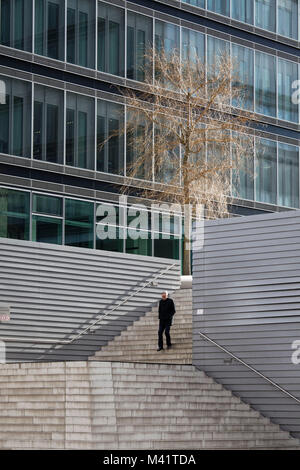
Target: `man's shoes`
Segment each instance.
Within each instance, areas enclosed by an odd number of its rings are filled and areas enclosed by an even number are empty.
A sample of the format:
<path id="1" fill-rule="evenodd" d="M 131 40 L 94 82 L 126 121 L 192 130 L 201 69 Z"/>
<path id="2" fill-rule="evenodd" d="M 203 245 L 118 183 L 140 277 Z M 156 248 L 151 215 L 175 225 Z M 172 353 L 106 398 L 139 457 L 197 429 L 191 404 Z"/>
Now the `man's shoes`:
<path id="1" fill-rule="evenodd" d="M 158 348 L 157 351 L 158 352 L 162 350 L 164 350 L 164 348 L 162 347 L 160 348 Z"/>
<path id="2" fill-rule="evenodd" d="M 167 346 L 167 350 L 168 349 L 172 348 L 172 344 L 171 344 Z"/>

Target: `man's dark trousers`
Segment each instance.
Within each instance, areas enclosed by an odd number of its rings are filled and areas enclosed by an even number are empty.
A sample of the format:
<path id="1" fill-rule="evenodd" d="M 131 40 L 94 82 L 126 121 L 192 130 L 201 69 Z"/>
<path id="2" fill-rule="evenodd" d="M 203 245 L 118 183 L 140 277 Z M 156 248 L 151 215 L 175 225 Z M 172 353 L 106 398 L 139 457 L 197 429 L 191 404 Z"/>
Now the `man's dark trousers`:
<path id="1" fill-rule="evenodd" d="M 171 346 L 170 329 L 170 328 L 172 324 L 172 319 L 160 319 L 159 325 L 158 338 L 158 344 L 159 348 L 163 348 L 163 332 L 165 331 L 167 346 Z"/>

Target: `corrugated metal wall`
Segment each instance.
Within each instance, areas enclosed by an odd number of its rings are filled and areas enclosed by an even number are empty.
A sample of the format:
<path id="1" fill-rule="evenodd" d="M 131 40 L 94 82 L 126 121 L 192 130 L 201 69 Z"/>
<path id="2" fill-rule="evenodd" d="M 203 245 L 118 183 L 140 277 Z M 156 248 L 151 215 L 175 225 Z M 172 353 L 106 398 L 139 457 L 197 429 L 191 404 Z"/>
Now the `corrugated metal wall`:
<path id="1" fill-rule="evenodd" d="M 16 338 L 16 341 L 6 341 L 7 361 L 42 360 L 78 360 L 85 359 L 92 354 L 149 309 L 153 302 L 158 299 L 163 288 L 173 290 L 180 286 L 180 261 L 150 257 L 45 244 L 15 240 L 0 239 L 0 305 L 10 306 L 10 321 L 0 322 L 0 339 L 4 337 Z M 22 342 L 21 337 L 42 339 L 69 340 L 95 320 L 100 314 L 106 312 L 161 271 L 174 263 L 176 264 L 165 276 L 158 279 L 156 286 L 149 286 L 101 323 L 101 327 L 93 333 L 89 333 L 71 345 L 32 343 Z"/>
<path id="2" fill-rule="evenodd" d="M 297 357 L 297 349 L 293 349 L 293 342 L 298 340 L 300 349 L 300 211 L 288 212 L 206 222 L 204 230 L 204 248 L 194 254 L 193 295 L 193 318 L 194 324 L 193 363 L 206 372 L 254 407 L 286 429 L 300 437 L 300 405 L 210 343 L 200 338 L 198 331 L 202 332 L 272 380 L 300 399 L 300 364 L 293 363 L 292 354 Z"/>

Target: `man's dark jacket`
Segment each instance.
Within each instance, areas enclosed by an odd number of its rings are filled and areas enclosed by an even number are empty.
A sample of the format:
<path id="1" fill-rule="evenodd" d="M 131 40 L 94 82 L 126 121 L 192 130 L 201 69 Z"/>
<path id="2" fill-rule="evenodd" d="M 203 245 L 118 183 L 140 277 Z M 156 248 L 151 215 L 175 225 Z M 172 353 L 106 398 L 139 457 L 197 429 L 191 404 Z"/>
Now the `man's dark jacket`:
<path id="1" fill-rule="evenodd" d="M 168 299 L 161 299 L 159 303 L 159 307 L 158 311 L 160 320 L 172 320 L 173 316 L 176 312 L 174 303 L 172 299 L 170 298 L 166 298 Z"/>

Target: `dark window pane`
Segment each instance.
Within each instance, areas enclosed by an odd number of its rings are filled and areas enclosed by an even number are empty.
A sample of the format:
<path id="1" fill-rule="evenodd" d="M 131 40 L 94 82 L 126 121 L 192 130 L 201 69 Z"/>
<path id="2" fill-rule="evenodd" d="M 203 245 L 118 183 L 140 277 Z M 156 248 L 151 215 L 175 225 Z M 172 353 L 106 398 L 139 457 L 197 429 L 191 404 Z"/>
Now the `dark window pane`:
<path id="1" fill-rule="evenodd" d="M 37 212 L 43 214 L 51 215 L 56 216 L 62 216 L 62 199 L 58 197 L 55 197 L 38 194 L 34 194 L 33 197 L 33 212 Z"/>
<path id="2" fill-rule="evenodd" d="M 48 7 L 48 39 L 47 37 L 48 45 L 48 56 L 52 58 L 59 59 L 59 5 L 49 2 Z"/>
<path id="3" fill-rule="evenodd" d="M 14 25 L 14 37 L 13 46 L 18 49 L 24 50 L 24 20 L 25 16 L 24 5 L 24 0 L 15 0 L 15 4 Z M 28 6 L 28 1 L 27 3 L 27 8 Z"/>
<path id="4" fill-rule="evenodd" d="M 67 165 L 72 165 L 75 160 L 75 111 L 71 109 L 67 109 L 66 114 L 67 117 L 66 122 L 66 161 Z"/>
<path id="5" fill-rule="evenodd" d="M 152 256 L 152 243 L 151 232 L 148 232 L 135 229 L 127 229 L 126 248 L 126 253 L 141 255 Z"/>
<path id="6" fill-rule="evenodd" d="M 42 159 L 43 151 L 43 113 L 43 103 L 36 101 L 34 103 L 34 127 L 33 134 L 34 132 L 33 139 L 33 158 L 41 160 Z"/>
<path id="7" fill-rule="evenodd" d="M 121 129 L 124 124 L 124 111 L 123 106 L 105 101 L 98 101 L 97 116 L 97 170 L 109 173 L 118 174 L 123 174 L 124 168 L 124 137 L 119 129 Z"/>
<path id="8" fill-rule="evenodd" d="M 1 44 L 5 45 L 6 46 L 10 46 L 10 16 L 11 0 L 2 0 L 1 3 Z"/>
<path id="9" fill-rule="evenodd" d="M 56 162 L 58 153 L 58 106 L 50 104 L 47 104 L 47 129 L 46 156 L 46 160 L 50 162 Z"/>
<path id="10" fill-rule="evenodd" d="M 67 109 L 66 132 L 66 161 L 68 165 L 74 166 L 82 168 L 94 169 L 95 165 L 95 113 L 94 109 L 95 103 L 93 99 L 91 98 L 71 93 L 67 93 Z"/>
<path id="11" fill-rule="evenodd" d="M 88 60 L 88 17 L 87 13 L 79 12 L 79 65 L 83 66 L 87 66 Z"/>
<path id="12" fill-rule="evenodd" d="M 68 245 L 89 248 L 93 248 L 94 244 L 94 204 L 89 202 L 81 201 L 70 199 L 65 199 L 65 244 Z"/>
<path id="13" fill-rule="evenodd" d="M 55 244 L 62 244 L 62 220 L 54 218 L 41 216 L 33 215 L 32 220 L 32 240 L 38 242 L 48 243 Z"/>
<path id="14" fill-rule="evenodd" d="M 33 154 L 34 158 L 50 162 L 59 163 L 63 163 L 63 143 L 64 133 L 63 129 L 64 125 L 64 94 L 62 91 L 38 85 L 35 85 L 34 94 L 35 92 L 34 111 L 34 141 Z"/>
<path id="15" fill-rule="evenodd" d="M 0 237 L 10 238 L 24 240 L 29 240 L 29 226 L 30 204 L 30 193 L 18 191 L 2 188 L 0 188 Z"/>
<path id="16" fill-rule="evenodd" d="M 75 10 L 71 8 L 68 8 L 67 11 L 67 61 L 71 63 L 75 63 Z"/>
<path id="17" fill-rule="evenodd" d="M 32 0 L 0 0 L 0 44 L 11 47 L 32 52 Z"/>
<path id="18" fill-rule="evenodd" d="M 42 55 L 43 54 L 44 46 L 44 1 L 42 0 L 36 0 L 35 3 L 35 53 Z"/>
<path id="19" fill-rule="evenodd" d="M 159 257 L 173 259 L 179 259 L 179 255 L 180 239 L 178 238 L 174 238 L 174 236 L 170 235 L 166 235 L 158 234 L 159 238 L 155 239 L 154 240 L 154 256 Z M 165 238 L 168 237 L 170 238 Z"/>
<path id="20" fill-rule="evenodd" d="M 13 154 L 22 156 L 23 152 L 23 117 L 24 113 L 23 108 L 23 98 L 14 96 L 13 109 Z"/>
<path id="21" fill-rule="evenodd" d="M 55 59 L 64 60 L 64 29 L 65 15 L 64 0 L 35 0 L 35 52 L 38 54 L 47 56 Z"/>
<path id="22" fill-rule="evenodd" d="M 95 26 L 96 2 L 89 0 L 67 0 L 67 61 L 84 67 L 95 68 Z"/>
<path id="23" fill-rule="evenodd" d="M 123 76 L 124 74 L 125 38 L 125 33 L 124 26 L 125 22 L 124 11 L 123 9 L 112 6 L 105 3 L 99 2 L 98 7 L 98 34 L 99 32 L 98 41 L 98 60 L 97 69 L 111 74 Z"/>
<path id="24" fill-rule="evenodd" d="M 0 152 L 5 153 L 9 153 L 9 115 L 10 99 L 9 95 L 5 94 L 2 97 L 0 107 Z"/>

